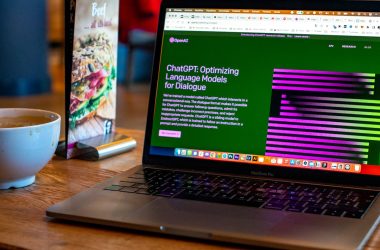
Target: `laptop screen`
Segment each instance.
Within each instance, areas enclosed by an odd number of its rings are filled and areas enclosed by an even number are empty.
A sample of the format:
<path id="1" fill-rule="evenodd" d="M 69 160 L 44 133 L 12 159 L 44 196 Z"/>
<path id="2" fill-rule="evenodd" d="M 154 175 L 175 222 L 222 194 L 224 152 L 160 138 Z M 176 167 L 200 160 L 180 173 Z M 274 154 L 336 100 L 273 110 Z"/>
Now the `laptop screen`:
<path id="1" fill-rule="evenodd" d="M 380 57 L 380 13 L 335 11 L 234 9 L 183 9 L 167 8 L 164 27 L 151 140 L 149 151 L 152 155 L 194 158 L 202 160 L 232 162 L 318 171 L 330 171 L 355 174 L 380 175 Z"/>

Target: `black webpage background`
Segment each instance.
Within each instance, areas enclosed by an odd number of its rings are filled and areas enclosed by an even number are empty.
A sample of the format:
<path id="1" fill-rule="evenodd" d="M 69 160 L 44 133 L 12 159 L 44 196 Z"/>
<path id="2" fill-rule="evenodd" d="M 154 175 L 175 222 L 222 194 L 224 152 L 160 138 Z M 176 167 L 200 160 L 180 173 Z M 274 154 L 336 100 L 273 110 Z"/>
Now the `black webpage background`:
<path id="1" fill-rule="evenodd" d="M 314 36 L 307 38 L 242 37 L 240 33 L 204 32 L 190 32 L 164 31 L 163 41 L 155 110 L 151 145 L 157 147 L 202 149 L 229 152 L 263 155 L 265 154 L 266 142 L 272 92 L 273 68 L 317 70 L 367 73 L 380 73 L 380 39 L 371 37 Z M 164 126 L 160 125 L 163 93 L 173 94 L 211 96 L 248 99 L 248 107 L 240 109 L 237 115 L 245 126 L 237 127 L 220 126 L 216 129 Z M 183 65 L 193 65 L 211 67 L 221 67 L 239 69 L 240 73 L 238 77 L 227 75 L 228 83 L 199 83 L 207 86 L 206 91 L 196 91 L 164 88 L 165 74 L 200 75 L 202 73 L 183 73 L 167 72 L 166 68 L 169 64 L 178 66 Z M 181 131 L 181 138 L 159 137 L 159 129 Z M 168 39 L 172 37 L 179 39 L 188 39 L 188 43 L 170 43 Z M 342 45 L 356 45 L 356 48 L 342 48 Z M 364 46 L 372 46 L 365 50 Z M 328 46 L 334 43 L 334 47 Z M 217 74 L 208 74 L 212 76 Z"/>

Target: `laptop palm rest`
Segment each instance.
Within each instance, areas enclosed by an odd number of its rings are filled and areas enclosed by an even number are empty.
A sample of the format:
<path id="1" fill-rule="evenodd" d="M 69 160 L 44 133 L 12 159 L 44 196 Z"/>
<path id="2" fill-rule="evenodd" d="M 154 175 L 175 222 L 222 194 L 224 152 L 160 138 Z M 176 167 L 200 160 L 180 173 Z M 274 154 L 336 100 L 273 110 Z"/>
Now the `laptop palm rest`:
<path id="1" fill-rule="evenodd" d="M 356 231 L 351 227 L 355 225 L 352 220 L 346 220 L 346 225 L 342 227 L 342 220 L 339 220 L 339 225 L 335 226 L 334 223 L 335 218 L 328 216 L 320 216 L 290 213 L 230 205 L 173 199 L 158 198 L 135 212 L 127 215 L 125 219 L 128 223 L 149 226 L 156 225 L 157 230 L 163 233 L 196 237 L 200 238 L 227 241 L 233 241 L 242 243 L 268 246 L 268 241 L 273 242 L 271 247 L 277 247 L 302 244 L 309 249 L 324 247 L 329 248 L 337 247 L 336 243 L 337 237 L 348 237 Z M 349 249 L 356 245 L 357 246 L 361 242 L 350 242 L 345 249 Z M 314 230 L 319 227 L 322 230 Z"/>

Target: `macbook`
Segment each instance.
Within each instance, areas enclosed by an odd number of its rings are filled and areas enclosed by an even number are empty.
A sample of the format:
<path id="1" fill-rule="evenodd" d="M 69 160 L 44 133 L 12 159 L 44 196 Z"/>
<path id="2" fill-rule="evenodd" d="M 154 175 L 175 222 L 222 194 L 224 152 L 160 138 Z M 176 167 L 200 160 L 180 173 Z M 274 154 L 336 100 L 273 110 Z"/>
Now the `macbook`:
<path id="1" fill-rule="evenodd" d="M 305 249 L 362 249 L 379 223 L 380 135 L 380 4 L 376 2 L 356 1 L 219 1 L 163 0 L 157 37 L 142 165 L 112 178 L 49 208 L 46 214 L 52 217 L 165 234 L 258 246 Z"/>

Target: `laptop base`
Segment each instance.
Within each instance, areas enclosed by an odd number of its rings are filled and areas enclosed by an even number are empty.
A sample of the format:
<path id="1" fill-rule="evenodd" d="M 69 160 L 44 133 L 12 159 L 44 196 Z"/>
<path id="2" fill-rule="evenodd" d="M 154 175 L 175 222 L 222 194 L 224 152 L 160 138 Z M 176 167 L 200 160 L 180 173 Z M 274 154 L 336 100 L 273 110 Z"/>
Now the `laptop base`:
<path id="1" fill-rule="evenodd" d="M 380 219 L 377 212 L 380 208 L 380 203 L 378 199 L 363 219 L 356 219 L 268 210 L 264 209 L 214 203 L 201 201 L 194 201 L 120 192 L 112 192 L 103 189 L 130 176 L 134 172 L 128 171 L 102 183 L 65 201 L 50 207 L 47 211 L 47 215 L 52 217 L 125 228 L 175 235 L 260 246 L 280 248 L 315 249 L 357 249 L 363 247 L 369 236 L 379 223 Z M 134 171 L 141 169 L 135 167 Z"/>

